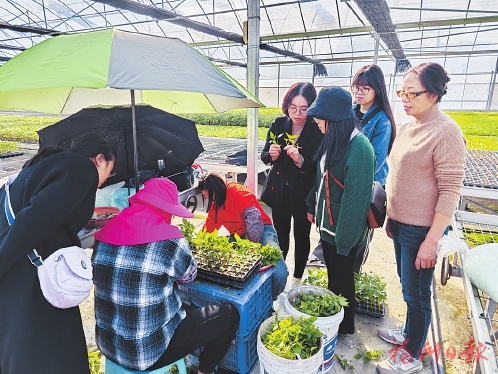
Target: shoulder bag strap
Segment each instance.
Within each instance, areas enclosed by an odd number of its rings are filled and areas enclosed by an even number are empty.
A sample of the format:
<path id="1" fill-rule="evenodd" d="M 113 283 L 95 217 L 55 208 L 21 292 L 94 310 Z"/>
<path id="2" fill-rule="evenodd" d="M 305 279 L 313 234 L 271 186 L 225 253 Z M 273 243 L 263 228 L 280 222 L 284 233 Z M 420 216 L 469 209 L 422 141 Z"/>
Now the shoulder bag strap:
<path id="1" fill-rule="evenodd" d="M 15 219 L 15 215 L 12 208 L 10 200 L 9 187 L 9 185 L 7 181 L 5 184 L 5 193 L 6 191 L 5 198 L 5 203 L 4 203 L 6 217 L 10 227 L 12 225 Z"/>
<path id="2" fill-rule="evenodd" d="M 367 123 L 378 113 L 383 110 L 379 107 L 377 107 L 365 117 L 365 115 L 360 122 L 359 122 L 361 126 L 362 126 Z"/>
<path id="3" fill-rule="evenodd" d="M 334 224 L 332 214 L 330 202 L 330 198 L 329 185 L 328 179 L 329 173 L 332 178 L 333 178 L 334 182 L 338 185 L 343 189 L 344 189 L 344 185 L 338 180 L 334 177 L 332 173 L 328 170 L 325 175 L 325 189 L 326 199 L 327 209 L 329 217 L 329 222 L 331 226 Z"/>
<path id="4" fill-rule="evenodd" d="M 329 169 L 328 172 L 331 176 L 337 185 L 338 185 L 343 189 L 344 189 L 344 185 L 338 180 L 336 179 L 330 171 Z"/>
<path id="5" fill-rule="evenodd" d="M 8 181 L 5 185 L 5 192 L 6 190 L 5 199 L 5 212 L 7 220 L 11 227 L 15 220 L 15 215 L 12 208 L 10 200 L 9 186 Z M 40 257 L 35 248 L 32 251 L 27 254 L 28 258 L 30 259 L 31 263 L 37 267 L 41 266 L 43 263 L 41 256 Z"/>
<path id="6" fill-rule="evenodd" d="M 329 181 L 328 178 L 329 174 L 333 177 L 329 170 L 325 174 L 325 188 L 326 202 L 329 221 L 330 226 L 333 226 L 334 223 L 332 213 L 330 201 Z"/>

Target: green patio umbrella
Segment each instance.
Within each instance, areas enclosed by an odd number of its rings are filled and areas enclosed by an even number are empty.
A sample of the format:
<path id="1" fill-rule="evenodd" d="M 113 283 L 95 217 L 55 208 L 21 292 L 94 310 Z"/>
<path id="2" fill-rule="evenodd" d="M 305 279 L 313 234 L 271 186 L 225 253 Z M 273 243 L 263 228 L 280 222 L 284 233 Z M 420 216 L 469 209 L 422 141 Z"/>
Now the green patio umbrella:
<path id="1" fill-rule="evenodd" d="M 147 104 L 171 113 L 214 113 L 239 108 L 253 108 L 264 106 L 238 83 L 188 44 L 178 39 L 161 37 L 127 32 L 113 29 L 99 31 L 61 35 L 47 39 L 24 51 L 0 67 L 0 110 L 11 110 L 32 111 L 52 114 L 69 115 L 91 106 L 107 107 L 130 104 L 130 90 L 134 90 L 136 104 Z"/>
<path id="2" fill-rule="evenodd" d="M 131 106 L 134 120 L 135 104 L 147 104 L 171 113 L 215 113 L 237 108 L 257 108 L 263 105 L 231 77 L 213 64 L 204 56 L 186 43 L 178 39 L 153 36 L 122 31 L 115 29 L 108 29 L 99 31 L 61 35 L 43 41 L 24 51 L 0 67 L 0 110 L 30 111 L 62 115 L 70 115 L 84 108 L 93 107 Z M 135 143 L 135 171 L 138 186 L 138 163 Z"/>

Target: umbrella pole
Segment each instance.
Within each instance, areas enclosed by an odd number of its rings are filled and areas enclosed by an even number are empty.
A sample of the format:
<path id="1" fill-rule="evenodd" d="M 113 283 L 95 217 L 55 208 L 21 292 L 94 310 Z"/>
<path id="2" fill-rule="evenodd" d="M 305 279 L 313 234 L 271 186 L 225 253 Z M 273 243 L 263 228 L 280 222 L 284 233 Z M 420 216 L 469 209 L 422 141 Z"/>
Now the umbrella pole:
<path id="1" fill-rule="evenodd" d="M 135 100 L 134 89 L 130 90 L 131 98 L 131 108 L 132 120 L 133 142 L 133 155 L 134 163 L 135 185 L 135 189 L 137 193 L 139 190 L 139 181 L 138 160 L 137 137 L 136 127 L 135 108 Z"/>

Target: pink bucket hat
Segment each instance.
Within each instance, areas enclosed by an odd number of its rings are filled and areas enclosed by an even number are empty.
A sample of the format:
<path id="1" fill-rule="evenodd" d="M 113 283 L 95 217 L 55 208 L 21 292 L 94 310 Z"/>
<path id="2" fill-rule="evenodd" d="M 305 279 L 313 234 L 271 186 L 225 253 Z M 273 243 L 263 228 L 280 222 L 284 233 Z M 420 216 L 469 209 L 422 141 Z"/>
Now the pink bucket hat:
<path id="1" fill-rule="evenodd" d="M 178 217 L 191 218 L 195 216 L 190 211 L 179 202 L 178 195 L 178 189 L 174 182 L 166 178 L 154 178 L 147 180 L 144 184 L 144 188 L 140 190 L 134 195 L 129 198 L 130 203 L 136 202 L 141 203 L 145 203 L 165 212 Z"/>

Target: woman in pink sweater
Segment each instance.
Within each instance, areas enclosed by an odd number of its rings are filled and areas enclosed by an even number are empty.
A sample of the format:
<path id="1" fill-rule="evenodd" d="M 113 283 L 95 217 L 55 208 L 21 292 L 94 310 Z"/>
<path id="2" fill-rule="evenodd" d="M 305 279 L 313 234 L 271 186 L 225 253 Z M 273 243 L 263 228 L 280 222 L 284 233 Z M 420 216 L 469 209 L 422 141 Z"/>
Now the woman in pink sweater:
<path id="1" fill-rule="evenodd" d="M 464 175 L 465 156 L 466 152 L 465 140 L 459 127 L 450 117 L 440 111 L 438 103 L 447 91 L 447 84 L 450 80 L 444 68 L 436 63 L 423 63 L 411 69 L 405 74 L 402 87 L 397 94 L 401 99 L 405 112 L 413 117 L 412 121 L 400 127 L 390 153 L 390 172 L 386 186 L 388 196 L 387 213 L 389 218 L 386 227 L 387 234 L 393 239 L 397 265 L 397 271 L 401 281 L 403 297 L 407 305 L 406 323 L 404 327 L 396 329 L 379 329 L 378 334 L 383 340 L 401 346 L 397 352 L 377 366 L 377 373 L 412 373 L 422 370 L 421 357 L 431 319 L 431 283 L 436 262 L 436 252 L 438 241 L 444 233 L 456 208 Z"/>

